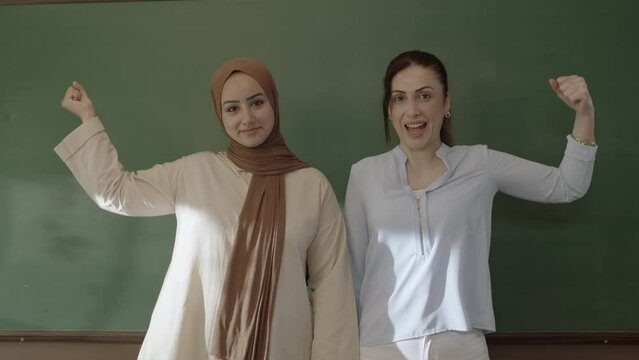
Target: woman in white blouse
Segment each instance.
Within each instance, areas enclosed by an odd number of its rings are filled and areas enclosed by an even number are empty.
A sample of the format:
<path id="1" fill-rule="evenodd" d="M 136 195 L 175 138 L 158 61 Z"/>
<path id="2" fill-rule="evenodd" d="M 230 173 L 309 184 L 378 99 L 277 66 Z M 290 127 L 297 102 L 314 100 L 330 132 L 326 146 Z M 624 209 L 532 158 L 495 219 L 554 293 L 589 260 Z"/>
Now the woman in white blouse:
<path id="1" fill-rule="evenodd" d="M 495 330 L 488 265 L 492 201 L 498 191 L 527 200 L 551 203 L 570 202 L 584 195 L 589 187 L 597 147 L 594 142 L 594 108 L 585 80 L 578 76 L 565 76 L 549 80 L 550 87 L 564 103 L 575 111 L 576 117 L 561 164 L 558 168 L 543 165 L 490 149 L 483 145 L 452 146 L 450 132 L 451 100 L 445 67 L 435 55 L 419 51 L 409 51 L 399 55 L 389 63 L 385 77 L 383 108 L 387 141 L 391 122 L 400 144 L 389 152 L 361 160 L 352 167 L 345 202 L 348 242 L 360 325 L 361 359 L 488 359 L 488 354 L 483 333 Z"/>
<path id="2" fill-rule="evenodd" d="M 177 230 L 172 258 L 138 359 L 210 360 L 215 359 L 278 360 L 282 359 L 351 360 L 358 357 L 357 323 L 343 221 L 338 203 L 327 179 L 317 170 L 300 161 L 287 148 L 279 130 L 279 111 L 275 84 L 268 69 L 259 61 L 251 59 L 231 59 L 219 67 L 213 76 L 211 93 L 217 117 L 231 142 L 226 152 L 201 152 L 142 171 L 130 172 L 124 170 L 84 88 L 76 81 L 69 87 L 62 101 L 62 106 L 82 119 L 82 124 L 64 139 L 55 149 L 88 194 L 103 209 L 123 215 L 144 216 L 176 214 Z M 308 288 L 314 290 L 309 298 Z"/>

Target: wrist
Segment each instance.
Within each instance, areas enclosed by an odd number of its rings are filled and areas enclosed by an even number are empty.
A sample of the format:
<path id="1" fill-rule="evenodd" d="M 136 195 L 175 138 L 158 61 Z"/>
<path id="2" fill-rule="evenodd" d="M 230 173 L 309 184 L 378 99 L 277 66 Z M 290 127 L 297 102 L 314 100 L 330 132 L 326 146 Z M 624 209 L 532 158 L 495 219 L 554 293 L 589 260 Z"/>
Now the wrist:
<path id="1" fill-rule="evenodd" d="M 594 140 L 594 138 L 584 138 L 577 136 L 575 136 L 572 132 L 570 135 L 573 140 L 580 144 L 588 146 L 596 146 L 596 144 Z"/>
<path id="2" fill-rule="evenodd" d="M 595 116 L 594 115 L 594 111 L 590 111 L 580 112 L 576 111 L 575 114 L 575 121 L 578 122 L 590 123 L 594 123 Z"/>
<path id="3" fill-rule="evenodd" d="M 89 112 L 84 114 L 83 114 L 79 116 L 82 122 L 83 123 L 95 117 L 97 117 L 96 116 L 95 112 Z"/>
<path id="4" fill-rule="evenodd" d="M 594 113 L 577 113 L 575 119 L 571 135 L 576 141 L 582 144 L 587 145 L 594 146 L 595 142 L 595 134 Z"/>

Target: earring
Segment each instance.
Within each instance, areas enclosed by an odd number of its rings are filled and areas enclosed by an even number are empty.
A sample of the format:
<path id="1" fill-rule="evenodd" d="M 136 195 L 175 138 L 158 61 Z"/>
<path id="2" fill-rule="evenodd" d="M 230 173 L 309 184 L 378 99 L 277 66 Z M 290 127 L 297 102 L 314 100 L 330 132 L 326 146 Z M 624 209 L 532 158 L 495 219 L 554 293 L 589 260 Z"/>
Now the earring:
<path id="1" fill-rule="evenodd" d="M 451 114 L 449 110 L 445 115 L 446 120 L 447 119 L 450 119 L 451 118 Z"/>

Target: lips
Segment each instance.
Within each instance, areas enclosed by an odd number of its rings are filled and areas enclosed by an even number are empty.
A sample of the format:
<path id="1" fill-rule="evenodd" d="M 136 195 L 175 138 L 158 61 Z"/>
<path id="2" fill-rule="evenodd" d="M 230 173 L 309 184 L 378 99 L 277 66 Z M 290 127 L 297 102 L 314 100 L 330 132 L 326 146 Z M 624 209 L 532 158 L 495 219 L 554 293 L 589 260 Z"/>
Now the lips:
<path id="1" fill-rule="evenodd" d="M 418 130 L 425 129 L 427 125 L 427 122 L 423 121 L 421 122 L 417 122 L 406 124 L 403 126 L 409 131 L 414 130 Z"/>
<path id="2" fill-rule="evenodd" d="M 254 128 L 247 129 L 243 130 L 240 130 L 240 133 L 250 134 L 255 132 L 261 128 L 262 127 L 256 127 Z"/>
<path id="3" fill-rule="evenodd" d="M 406 135 L 408 139 L 420 139 L 426 134 L 427 130 L 427 121 L 413 121 L 409 123 L 404 123 L 403 125 L 406 131 Z"/>

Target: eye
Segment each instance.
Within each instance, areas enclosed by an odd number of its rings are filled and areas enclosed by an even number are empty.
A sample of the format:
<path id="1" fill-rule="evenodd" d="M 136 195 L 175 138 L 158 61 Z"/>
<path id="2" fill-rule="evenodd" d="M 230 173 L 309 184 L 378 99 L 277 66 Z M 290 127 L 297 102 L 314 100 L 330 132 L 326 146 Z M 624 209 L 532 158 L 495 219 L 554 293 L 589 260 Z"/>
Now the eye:
<path id="1" fill-rule="evenodd" d="M 430 94 L 426 93 L 423 93 L 419 94 L 419 99 L 422 100 L 429 100 L 431 98 Z"/>
<path id="2" fill-rule="evenodd" d="M 396 95 L 391 98 L 392 102 L 396 103 L 399 102 L 403 101 L 405 98 L 405 96 L 403 95 Z"/>
<path id="3" fill-rule="evenodd" d="M 239 107 L 235 105 L 232 105 L 225 108 L 225 112 L 232 113 L 234 113 L 238 111 L 239 109 Z"/>
<path id="4" fill-rule="evenodd" d="M 255 99 L 257 100 L 253 101 L 252 105 L 258 107 L 264 104 L 265 102 L 264 100 L 260 99 Z"/>

